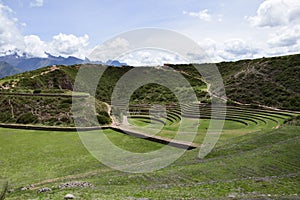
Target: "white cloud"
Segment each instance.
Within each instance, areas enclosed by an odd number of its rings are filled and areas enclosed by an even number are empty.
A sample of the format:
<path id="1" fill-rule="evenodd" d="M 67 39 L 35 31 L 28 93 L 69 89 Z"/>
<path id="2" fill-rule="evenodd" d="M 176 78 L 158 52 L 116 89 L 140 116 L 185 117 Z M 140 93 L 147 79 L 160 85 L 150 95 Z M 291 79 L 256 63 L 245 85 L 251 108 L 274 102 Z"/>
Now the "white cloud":
<path id="1" fill-rule="evenodd" d="M 283 54 L 299 53 L 300 49 L 300 0 L 265 0 L 258 8 L 256 16 L 246 17 L 246 18 L 253 26 L 260 27 L 270 27 L 268 35 L 269 38 L 266 42 L 262 41 L 262 43 L 266 43 L 261 55 L 266 56 L 285 55 Z"/>
<path id="2" fill-rule="evenodd" d="M 224 51 L 225 51 L 231 54 L 236 55 L 244 55 L 250 52 L 251 52 L 251 48 L 244 40 L 240 39 L 231 39 L 224 42 Z"/>
<path id="3" fill-rule="evenodd" d="M 19 48 L 21 51 L 26 52 L 29 56 L 38 57 L 46 57 L 48 56 L 44 53 L 46 52 L 51 54 L 55 56 L 61 56 L 65 57 L 72 56 L 84 59 L 87 54 L 89 53 L 89 49 L 87 48 L 89 39 L 88 35 L 80 36 L 76 36 L 71 34 L 69 35 L 61 33 L 53 37 L 52 41 L 48 42 L 43 41 L 38 37 L 40 36 L 32 35 L 24 36 L 24 46 L 23 48 Z"/>
<path id="4" fill-rule="evenodd" d="M 223 20 L 223 15 L 219 14 L 218 17 L 218 22 L 222 22 Z"/>
<path id="5" fill-rule="evenodd" d="M 86 51 L 89 41 L 89 36 L 85 34 L 84 36 L 80 36 L 78 37 L 72 34 L 65 34 L 61 33 L 53 37 L 53 40 L 48 44 L 50 49 L 46 50 L 53 55 L 58 56 L 75 56 L 81 58 L 85 58 L 87 52 Z"/>
<path id="6" fill-rule="evenodd" d="M 42 41 L 39 37 L 35 35 L 32 35 L 24 36 L 25 49 L 21 49 L 29 55 L 29 56 L 40 57 L 46 57 L 48 56 L 44 53 L 46 52 L 51 54 L 52 55 L 57 56 L 61 56 L 65 57 L 72 56 L 84 59 L 86 55 L 88 52 L 87 48 L 89 39 L 88 35 L 80 36 L 76 36 L 71 34 L 69 35 L 61 33 L 60 34 L 53 36 L 53 37 L 52 41 L 48 42 Z"/>
<path id="7" fill-rule="evenodd" d="M 183 11 L 183 14 L 186 15 L 193 17 L 196 17 L 202 20 L 206 21 L 210 21 L 212 20 L 212 16 L 213 15 L 209 14 L 209 10 L 207 9 L 203 9 L 205 10 L 202 10 L 198 12 L 191 12 Z"/>
<path id="8" fill-rule="evenodd" d="M 32 0 L 30 3 L 30 7 L 42 7 L 44 3 L 44 1 L 42 0 Z"/>
<path id="9" fill-rule="evenodd" d="M 0 3 L 0 55 L 4 54 L 8 51 L 13 50 L 19 47 L 23 47 L 24 46 L 23 37 L 20 32 L 18 28 L 18 20 L 12 17 L 11 16 L 13 11 L 8 7 Z"/>
<path id="10" fill-rule="evenodd" d="M 6 55 L 10 52 L 16 52 L 20 53 L 24 52 L 31 56 L 42 57 L 46 57 L 45 51 L 57 56 L 59 55 L 67 57 L 68 56 L 75 56 L 81 58 L 85 58 L 88 50 L 87 49 L 89 39 L 88 35 L 80 36 L 78 37 L 72 34 L 68 35 L 61 33 L 53 37 L 52 41 L 48 42 L 43 41 L 38 37 L 40 36 L 32 35 L 23 36 L 18 28 L 24 26 L 24 23 L 20 23 L 18 19 L 13 17 L 13 11 L 8 7 L 0 3 L 0 55 Z"/>
<path id="11" fill-rule="evenodd" d="M 290 47 L 296 45 L 300 42 L 300 25 L 295 25 L 297 26 L 289 27 L 285 27 L 283 28 L 275 34 L 273 36 L 268 42 L 268 43 L 270 46 L 271 47 Z"/>
<path id="12" fill-rule="evenodd" d="M 253 26 L 266 27 L 273 27 L 278 26 L 287 25 L 294 22 L 299 22 L 300 20 L 300 1 L 298 0 L 265 0 L 258 8 L 256 16 L 246 17 L 246 18 Z"/>
<path id="13" fill-rule="evenodd" d="M 233 38 L 235 39 L 230 39 L 223 42 L 219 43 L 211 39 L 206 39 L 199 43 L 199 44 L 207 54 L 207 62 L 215 62 L 235 60 L 242 59 L 254 58 L 258 56 L 260 52 L 261 51 L 257 48 L 253 48 L 250 42 L 237 38 Z"/>
<path id="14" fill-rule="evenodd" d="M 93 61 L 102 61 L 113 60 L 121 54 L 125 52 L 129 51 L 130 44 L 129 43 L 126 39 L 120 37 L 116 37 L 118 38 L 115 38 L 106 42 L 95 47 L 91 54 L 90 54 L 88 58 Z"/>
<path id="15" fill-rule="evenodd" d="M 47 49 L 47 44 L 41 40 L 38 36 L 34 35 L 28 35 L 30 36 L 25 36 L 24 39 L 25 43 L 25 47 L 24 51 L 31 56 L 42 57 L 47 57 L 47 54 L 46 56 L 45 52 Z"/>
<path id="16" fill-rule="evenodd" d="M 132 66 L 160 66 L 167 63 L 177 64 L 182 63 L 187 63 L 187 61 L 176 54 L 161 50 L 153 49 L 141 49 L 143 50 L 139 50 L 123 55 L 117 59 L 121 61 L 122 62 L 124 62 Z"/>
<path id="17" fill-rule="evenodd" d="M 45 52 L 49 53 L 55 56 L 61 56 L 65 57 L 72 56 L 84 59 L 86 55 L 88 52 L 87 47 L 89 39 L 88 35 L 81 36 L 77 37 L 77 36 L 71 34 L 69 35 L 61 33 L 53 37 L 52 41 L 48 42 L 42 41 L 39 37 L 35 35 L 32 35 L 24 36 L 25 49 L 20 49 L 26 52 L 29 56 L 42 57 L 47 57 L 46 53 Z"/>

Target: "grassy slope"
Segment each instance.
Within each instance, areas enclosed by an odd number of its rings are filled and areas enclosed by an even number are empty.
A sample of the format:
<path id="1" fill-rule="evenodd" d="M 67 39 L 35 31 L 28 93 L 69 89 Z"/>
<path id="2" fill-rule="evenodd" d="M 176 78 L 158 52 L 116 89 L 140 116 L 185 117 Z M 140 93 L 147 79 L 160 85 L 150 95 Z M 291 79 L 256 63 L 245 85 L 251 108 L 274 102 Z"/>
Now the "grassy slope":
<path id="1" fill-rule="evenodd" d="M 69 125 L 73 124 L 73 120 L 71 117 L 71 109 L 72 98 L 34 97 L 10 96 L 6 96 L 2 95 L 0 98 L 1 105 L 0 112 L 0 122 L 3 123 L 39 124 L 52 125 Z"/>
<path id="2" fill-rule="evenodd" d="M 259 104 L 281 108 L 299 110 L 300 106 L 300 54 L 295 55 L 270 58 L 266 58 L 234 62 L 222 63 L 218 64 L 218 66 L 224 79 L 227 94 L 229 98 L 245 103 Z"/>
<path id="3" fill-rule="evenodd" d="M 300 54 L 284 56 L 279 57 L 255 59 L 253 60 L 244 60 L 233 62 L 224 62 L 216 64 L 219 69 L 224 81 L 227 98 L 243 103 L 252 104 L 257 104 L 269 106 L 286 109 L 300 110 Z M 183 71 L 196 78 L 200 74 L 190 65 L 169 65 L 179 71 Z"/>
<path id="4" fill-rule="evenodd" d="M 0 108 L 0 123 L 17 124 L 30 124 L 52 126 L 64 126 L 66 127 L 75 126 L 73 117 L 73 113 L 71 112 L 72 102 L 72 97 L 52 97 L 32 96 L 30 97 L 26 96 L 4 95 L 0 95 L 0 104 L 2 105 Z M 80 105 L 80 108 L 84 107 L 84 113 L 77 113 L 82 120 L 88 121 L 87 107 L 92 105 L 91 103 L 92 97 L 85 97 L 76 99 L 76 105 Z M 107 106 L 101 102 L 97 101 L 96 108 L 98 115 L 103 115 L 103 112 L 107 112 Z M 95 123 L 91 123 L 86 123 L 87 126 L 95 126 L 99 124 Z M 104 118 L 109 120 L 109 117 L 105 115 Z M 104 120 L 104 122 L 98 122 L 101 124 L 106 124 Z M 97 113 L 92 113 L 95 115 Z"/>
<path id="5" fill-rule="evenodd" d="M 198 149 L 190 151 L 170 166 L 156 172 L 145 174 L 130 174 L 119 172 L 109 169 L 101 164 L 88 153 L 80 142 L 79 138 L 76 133 L 70 133 L 35 131 L 20 131 L 0 129 L 1 142 L 1 176 L 10 179 L 10 188 L 16 188 L 47 179 L 90 172 L 94 173 L 78 180 L 85 180 L 94 184 L 96 188 L 60 190 L 54 188 L 53 192 L 38 195 L 35 191 L 27 191 L 23 192 L 16 190 L 8 195 L 8 199 L 48 198 L 55 199 L 61 199 L 67 193 L 72 193 L 81 199 L 126 199 L 135 198 L 168 199 L 183 198 L 187 199 L 210 198 L 224 198 L 233 193 L 237 196 L 245 198 L 256 197 L 269 194 L 273 197 L 278 196 L 291 198 L 295 194 L 299 194 L 300 181 L 299 176 L 300 157 L 299 153 L 300 149 L 300 126 L 287 126 L 276 130 L 248 134 L 228 140 L 220 140 L 216 147 L 208 158 L 202 160 L 196 159 Z M 106 134 L 110 135 L 111 140 L 123 148 L 136 152 L 158 149 L 160 145 L 147 141 L 127 136 L 107 130 Z M 53 186 L 57 187 L 61 181 L 43 185 L 49 187 Z"/>

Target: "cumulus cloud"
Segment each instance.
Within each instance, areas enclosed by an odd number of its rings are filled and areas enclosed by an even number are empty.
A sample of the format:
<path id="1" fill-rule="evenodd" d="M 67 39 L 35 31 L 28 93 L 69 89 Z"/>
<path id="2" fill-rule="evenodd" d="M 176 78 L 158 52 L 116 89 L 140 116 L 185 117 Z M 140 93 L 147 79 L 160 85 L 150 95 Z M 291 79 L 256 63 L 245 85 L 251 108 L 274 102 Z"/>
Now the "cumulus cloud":
<path id="1" fill-rule="evenodd" d="M 289 53 L 299 53 L 300 49 L 300 14 L 300 0 L 265 0 L 259 7 L 255 16 L 247 17 L 246 18 L 253 26 L 258 27 L 269 27 L 271 31 L 268 35 L 270 39 L 266 42 L 266 46 L 263 51 L 263 55 L 271 56 L 278 55 L 283 55 Z"/>
<path id="2" fill-rule="evenodd" d="M 294 22 L 299 22 L 300 20 L 300 1 L 298 0 L 265 0 L 259 7 L 255 16 L 246 17 L 246 18 L 253 26 L 266 27 L 273 27 L 278 26 L 287 25 Z"/>
<path id="3" fill-rule="evenodd" d="M 120 37 L 118 37 L 101 44 L 94 48 L 94 49 L 88 58 L 91 60 L 96 61 L 102 61 L 113 60 L 121 54 L 128 51 L 130 46 L 130 42 L 125 39 Z"/>
<path id="4" fill-rule="evenodd" d="M 257 48 L 253 48 L 250 42 L 244 40 L 239 38 L 232 38 L 234 39 L 229 39 L 223 42 L 218 43 L 215 41 L 211 39 L 206 39 L 200 42 L 199 44 L 203 49 L 206 53 L 208 58 L 207 62 L 211 62 L 212 61 L 214 62 L 235 60 L 242 59 L 254 58 L 255 57 L 259 54 L 259 49 Z"/>
<path id="5" fill-rule="evenodd" d="M 212 19 L 212 15 L 210 14 L 208 9 L 203 9 L 205 10 L 202 10 L 198 12 L 191 12 L 183 11 L 183 14 L 186 15 L 193 17 L 199 18 L 200 19 L 204 21 L 211 21 Z"/>
<path id="6" fill-rule="evenodd" d="M 177 64 L 182 63 L 187 63 L 187 61 L 183 58 L 178 55 L 163 50 L 151 49 L 144 49 L 140 50 L 134 51 L 117 58 L 122 62 L 124 62 L 132 66 L 160 66 L 167 63 Z"/>
<path id="7" fill-rule="evenodd" d="M 89 39 L 88 35 L 81 36 L 69 35 L 61 33 L 53 37 L 52 41 L 46 42 L 41 40 L 39 36 L 33 35 L 22 35 L 19 30 L 19 27 L 23 26 L 23 23 L 20 23 L 18 19 L 14 18 L 12 10 L 8 7 L 0 3 L 0 56 L 9 54 L 10 52 L 27 53 L 29 56 L 44 57 L 48 56 L 44 53 L 47 52 L 57 56 L 59 55 L 67 57 L 68 56 L 75 56 L 81 58 L 85 58 L 88 50 L 87 49 Z M 44 1 L 34 1 L 41 4 Z"/>
<path id="8" fill-rule="evenodd" d="M 234 55 L 244 55 L 252 51 L 250 47 L 244 40 L 240 39 L 231 39 L 224 42 L 224 51 Z"/>
<path id="9" fill-rule="evenodd" d="M 52 41 L 48 44 L 49 48 L 48 52 L 54 55 L 59 56 L 57 55 L 66 56 L 75 56 L 80 58 L 84 58 L 87 52 L 86 51 L 89 41 L 89 36 L 85 34 L 84 36 L 80 36 L 78 37 L 72 34 L 65 34 L 61 33 L 55 36 L 54 36 Z"/>
<path id="10" fill-rule="evenodd" d="M 42 0 L 32 0 L 30 3 L 30 7 L 42 7 L 44 3 L 44 1 Z"/>
<path id="11" fill-rule="evenodd" d="M 45 53 L 46 49 L 47 51 L 47 46 L 45 42 L 41 41 L 41 40 L 38 36 L 34 35 L 24 36 L 25 47 L 24 51 L 31 56 L 43 57 L 47 57 L 47 55 Z"/>
<path id="12" fill-rule="evenodd" d="M 89 50 L 87 48 L 89 39 L 88 35 L 81 36 L 77 36 L 70 34 L 66 34 L 60 33 L 60 34 L 53 36 L 52 41 L 48 42 L 42 41 L 39 36 L 33 35 L 24 36 L 24 44 L 25 44 L 23 49 L 20 49 L 30 56 L 37 57 L 45 57 L 49 56 L 46 53 L 46 52 L 51 54 L 55 56 L 61 56 L 65 57 L 72 56 L 84 59 Z"/>
<path id="13" fill-rule="evenodd" d="M 18 28 L 18 20 L 14 18 L 11 16 L 13 11 L 8 7 L 0 3 L 0 54 L 4 54 L 8 51 L 16 49 L 18 47 L 23 47 L 24 45 L 23 37 L 20 32 Z"/>
<path id="14" fill-rule="evenodd" d="M 285 27 L 280 30 L 275 34 L 273 36 L 268 42 L 268 43 L 270 46 L 271 47 L 285 47 L 297 45 L 300 41 L 300 25 L 295 25 L 297 26 L 289 27 Z"/>

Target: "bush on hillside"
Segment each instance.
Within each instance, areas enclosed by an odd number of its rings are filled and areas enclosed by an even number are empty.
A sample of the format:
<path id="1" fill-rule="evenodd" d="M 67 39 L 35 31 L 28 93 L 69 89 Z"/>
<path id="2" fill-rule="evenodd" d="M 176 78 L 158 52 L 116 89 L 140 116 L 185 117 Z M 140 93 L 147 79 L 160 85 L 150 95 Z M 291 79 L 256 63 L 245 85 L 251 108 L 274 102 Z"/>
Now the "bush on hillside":
<path id="1" fill-rule="evenodd" d="M 39 119 L 30 112 L 28 113 L 22 114 L 17 120 L 16 122 L 22 124 L 29 124 L 38 122 L 36 121 Z"/>
<path id="2" fill-rule="evenodd" d="M 100 125 L 103 125 L 110 124 L 112 121 L 108 113 L 104 111 L 100 111 L 97 116 L 97 119 Z"/>
<path id="3" fill-rule="evenodd" d="M 37 89 L 33 91 L 33 94 L 39 94 L 43 91 L 41 89 Z"/>

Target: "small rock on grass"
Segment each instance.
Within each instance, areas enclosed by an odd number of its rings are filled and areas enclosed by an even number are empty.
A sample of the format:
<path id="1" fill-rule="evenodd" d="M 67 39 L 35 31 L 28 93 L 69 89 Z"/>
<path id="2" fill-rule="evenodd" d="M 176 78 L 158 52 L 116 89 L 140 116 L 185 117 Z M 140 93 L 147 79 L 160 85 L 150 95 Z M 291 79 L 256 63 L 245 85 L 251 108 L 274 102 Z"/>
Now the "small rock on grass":
<path id="1" fill-rule="evenodd" d="M 52 189 L 45 187 L 46 188 L 42 188 L 37 191 L 39 193 L 49 192 L 53 190 Z"/>
<path id="2" fill-rule="evenodd" d="M 64 199 L 66 200 L 67 199 L 75 199 L 75 196 L 72 194 L 69 194 L 65 195 Z"/>

